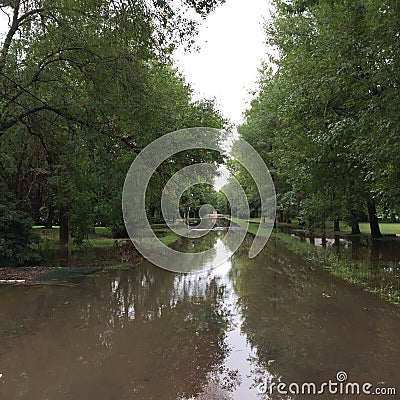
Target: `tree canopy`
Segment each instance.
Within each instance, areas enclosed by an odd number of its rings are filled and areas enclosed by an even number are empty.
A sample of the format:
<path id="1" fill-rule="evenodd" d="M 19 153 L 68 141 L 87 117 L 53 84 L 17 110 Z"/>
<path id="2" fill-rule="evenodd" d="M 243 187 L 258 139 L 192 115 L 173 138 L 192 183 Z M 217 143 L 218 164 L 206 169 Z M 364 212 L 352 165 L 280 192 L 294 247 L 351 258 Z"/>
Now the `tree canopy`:
<path id="1" fill-rule="evenodd" d="M 181 128 L 205 125 L 222 129 L 226 122 L 217 110 L 213 100 L 192 101 L 192 89 L 170 62 L 170 55 L 177 45 L 191 46 L 197 28 L 196 15 L 203 19 L 224 0 L 183 0 L 179 3 L 161 0 L 143 1 L 119 0 L 82 1 L 14 0 L 0 2 L 0 9 L 8 18 L 8 27 L 0 44 L 0 160 L 2 187 L 13 198 L 20 213 L 32 217 L 35 223 L 59 223 L 61 227 L 61 239 L 66 242 L 71 231 L 76 241 L 81 242 L 95 223 L 105 224 L 118 231 L 121 226 L 121 194 L 125 175 L 136 154 L 148 144 L 161 135 Z M 158 171 L 160 176 L 169 176 L 170 170 Z M 185 164 L 185 157 L 177 157 L 175 162 Z"/>
<path id="2" fill-rule="evenodd" d="M 398 3 L 390 1 L 348 0 L 281 1 L 276 0 L 273 19 L 265 28 L 268 43 L 274 50 L 271 63 L 263 65 L 260 72 L 259 90 L 246 113 L 246 121 L 239 129 L 240 134 L 255 147 L 269 163 L 276 183 L 279 204 L 289 216 L 298 217 L 311 226 L 319 225 L 323 227 L 327 220 L 345 220 L 357 231 L 357 223 L 368 211 L 372 236 L 380 236 L 376 213 L 398 213 L 400 193 L 398 182 L 400 176 L 399 117 L 399 35 L 400 9 Z"/>

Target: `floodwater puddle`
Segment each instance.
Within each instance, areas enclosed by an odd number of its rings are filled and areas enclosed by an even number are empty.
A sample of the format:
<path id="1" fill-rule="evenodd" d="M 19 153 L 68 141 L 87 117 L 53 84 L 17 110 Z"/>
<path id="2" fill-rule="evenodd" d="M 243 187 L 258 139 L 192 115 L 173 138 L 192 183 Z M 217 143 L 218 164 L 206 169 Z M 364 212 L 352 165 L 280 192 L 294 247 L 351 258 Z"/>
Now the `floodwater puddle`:
<path id="1" fill-rule="evenodd" d="M 114 399 L 235 400 L 305 398 L 295 394 L 259 394 L 260 383 L 296 383 L 313 382 L 317 385 L 336 379 L 337 372 L 346 372 L 349 382 L 370 382 L 374 387 L 396 387 L 399 394 L 400 373 L 397 366 L 400 355 L 400 309 L 307 263 L 284 247 L 279 241 L 271 239 L 264 250 L 254 259 L 247 258 L 252 239 L 249 235 L 237 252 L 232 255 L 226 245 L 224 251 L 232 257 L 214 269 L 209 269 L 213 259 L 204 260 L 204 270 L 194 274 L 179 274 L 165 271 L 144 261 L 130 270 L 111 270 L 89 276 L 78 286 L 0 287 L 0 375 L 0 399 L 75 400 L 91 398 L 98 400 Z M 198 239 L 184 238 L 179 245 L 185 252 L 215 246 L 221 249 L 222 231 L 215 231 Z M 334 398 L 327 393 L 316 398 Z M 369 395 L 371 399 L 383 397 Z M 344 395 L 339 398 L 354 398 Z"/>

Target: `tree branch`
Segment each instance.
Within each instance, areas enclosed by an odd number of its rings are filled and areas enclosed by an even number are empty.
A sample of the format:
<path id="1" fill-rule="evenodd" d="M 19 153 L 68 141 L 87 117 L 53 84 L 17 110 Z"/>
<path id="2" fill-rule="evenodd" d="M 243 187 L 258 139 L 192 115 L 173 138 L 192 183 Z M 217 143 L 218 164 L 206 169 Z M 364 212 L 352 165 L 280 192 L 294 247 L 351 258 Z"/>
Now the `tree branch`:
<path id="1" fill-rule="evenodd" d="M 13 13 L 12 23 L 4 41 L 3 46 L 1 51 L 0 62 L 0 71 L 2 71 L 5 65 L 7 56 L 14 36 L 17 31 L 22 24 L 30 17 L 36 14 L 40 14 L 45 9 L 41 8 L 33 9 L 27 12 L 20 16 L 18 16 L 20 7 L 20 0 L 16 1 L 14 6 Z"/>
<path id="2" fill-rule="evenodd" d="M 5 131 L 24 119 L 25 118 L 40 111 L 44 110 L 49 109 L 47 106 L 43 105 L 35 108 L 33 108 L 6 122 L 1 122 L 0 125 L 0 135 L 4 134 Z"/>

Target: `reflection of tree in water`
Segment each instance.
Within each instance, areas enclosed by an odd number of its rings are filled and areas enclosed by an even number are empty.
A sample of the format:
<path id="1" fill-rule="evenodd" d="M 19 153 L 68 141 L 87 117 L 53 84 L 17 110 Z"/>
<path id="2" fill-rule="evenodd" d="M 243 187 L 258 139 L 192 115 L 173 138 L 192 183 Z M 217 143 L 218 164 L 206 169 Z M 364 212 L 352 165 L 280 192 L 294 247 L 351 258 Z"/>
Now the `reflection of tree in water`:
<path id="1" fill-rule="evenodd" d="M 197 279 L 193 276 L 177 275 L 153 267 L 145 263 L 134 271 L 123 271 L 116 277 L 105 282 L 105 277 L 97 278 L 102 281 L 96 303 L 82 313 L 82 318 L 92 326 L 103 320 L 96 333 L 99 343 L 108 350 L 108 357 L 112 357 L 121 352 L 120 343 L 126 340 L 130 341 L 125 350 L 127 358 L 124 362 L 127 369 L 132 371 L 130 387 L 142 386 L 135 397 L 139 399 L 190 397 L 200 392 L 207 380 L 207 376 L 216 371 L 223 362 L 228 350 L 224 342 L 225 332 L 229 323 L 229 316 L 222 305 L 225 294 L 225 287 L 219 285 L 216 278 L 210 279 Z M 157 383 L 152 384 L 145 383 L 153 380 Z M 136 364 L 133 368 L 129 361 Z"/>
<path id="2" fill-rule="evenodd" d="M 217 277 L 176 274 L 165 271 L 144 262 L 134 270 L 114 271 L 94 277 L 92 281 L 73 290 L 66 288 L 55 292 L 47 308 L 55 310 L 44 326 L 38 328 L 34 335 L 24 335 L 7 355 L 1 355 L 0 362 L 9 365 L 11 359 L 15 370 L 7 369 L 9 376 L 17 376 L 24 370 L 24 380 L 7 381 L 8 385 L 0 385 L 0 398 L 17 398 L 17 393 L 25 393 L 27 398 L 56 398 L 61 400 L 86 398 L 107 399 L 136 399 L 141 400 L 190 398 L 199 394 L 208 384 L 209 377 L 221 375 L 220 368 L 229 350 L 224 340 L 230 317 L 223 304 L 227 295 L 225 287 Z M 225 373 L 225 388 L 235 384 L 235 377 Z M 58 306 L 65 303 L 62 310 Z M 51 376 L 51 386 L 47 384 Z"/>
<path id="3" fill-rule="evenodd" d="M 172 248 L 181 252 L 186 253 L 198 253 L 213 249 L 215 245 L 218 238 L 222 237 L 223 232 L 219 231 L 211 231 L 202 237 L 192 237 L 196 235 L 193 235 L 188 229 L 187 237 L 183 237 L 171 245 L 171 249 Z M 215 255 L 215 251 L 213 254 Z"/>
<path id="4" fill-rule="evenodd" d="M 238 297 L 243 320 L 242 329 L 256 353 L 255 368 L 255 384 L 259 383 L 258 378 L 271 374 L 275 383 L 280 379 L 284 382 L 321 382 L 333 379 L 338 371 L 344 370 L 351 374 L 351 378 L 362 382 L 383 380 L 379 376 L 385 376 L 385 380 L 395 382 L 395 361 L 400 355 L 399 347 L 400 341 L 395 332 L 399 330 L 399 319 L 388 304 L 386 312 L 382 312 L 383 304 L 377 299 L 342 282 L 333 278 L 324 271 L 314 268 L 289 251 L 277 241 L 271 240 L 261 255 L 251 260 L 246 257 L 251 240 L 246 240 L 243 246 L 232 258 L 231 278 Z M 388 330 L 387 326 L 395 326 L 393 331 Z M 281 394 L 275 398 L 286 398 Z M 397 356 L 393 354 L 395 347 Z"/>

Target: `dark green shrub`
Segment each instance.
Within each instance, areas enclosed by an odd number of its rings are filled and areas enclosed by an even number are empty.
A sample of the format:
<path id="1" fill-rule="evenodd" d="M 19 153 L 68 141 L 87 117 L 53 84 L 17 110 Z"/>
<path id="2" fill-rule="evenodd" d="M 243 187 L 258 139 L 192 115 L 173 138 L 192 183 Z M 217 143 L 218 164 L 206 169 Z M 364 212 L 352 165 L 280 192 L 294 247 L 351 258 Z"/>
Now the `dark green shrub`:
<path id="1" fill-rule="evenodd" d="M 38 261 L 39 257 L 37 251 L 31 248 L 31 244 L 39 242 L 39 237 L 33 232 L 32 225 L 32 221 L 28 214 L 22 211 L 18 210 L 12 195 L 0 184 L 0 267 L 5 267 L 26 266 Z"/>

